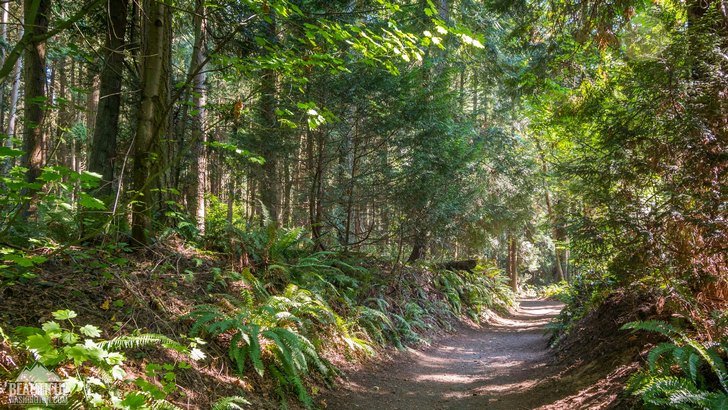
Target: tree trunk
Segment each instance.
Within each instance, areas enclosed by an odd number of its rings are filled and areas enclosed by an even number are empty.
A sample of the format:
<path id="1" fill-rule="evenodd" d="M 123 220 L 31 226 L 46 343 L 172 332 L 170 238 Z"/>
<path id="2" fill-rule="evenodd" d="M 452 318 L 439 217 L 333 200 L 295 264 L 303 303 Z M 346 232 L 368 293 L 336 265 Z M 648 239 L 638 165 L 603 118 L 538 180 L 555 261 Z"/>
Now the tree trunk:
<path id="1" fill-rule="evenodd" d="M 473 73 L 473 78 L 472 82 L 473 86 L 472 94 L 472 117 L 475 122 L 474 126 L 478 127 L 477 120 L 478 120 L 479 100 L 479 80 L 478 71 L 476 67 Z"/>
<path id="2" fill-rule="evenodd" d="M 20 92 L 20 87 L 23 69 L 23 59 L 21 57 L 16 60 L 15 65 L 10 98 L 7 128 L 5 132 L 6 134 L 5 146 L 8 148 L 13 148 L 13 139 L 16 133 L 17 113 L 18 104 Z M 6 175 L 14 164 L 14 160 L 12 158 L 8 158 L 3 164 L 2 175 Z M 22 38 L 23 34 L 23 28 L 21 27 L 18 34 L 19 38 Z"/>
<path id="3" fill-rule="evenodd" d="M 548 170 L 543 150 L 539 141 L 537 141 L 537 145 L 541 162 L 541 168 L 543 175 L 543 181 L 544 197 L 547 209 L 547 214 L 552 230 L 552 235 L 555 247 L 555 263 L 559 282 L 566 280 L 563 268 L 558 243 L 558 234 L 556 224 L 556 217 L 553 210 L 550 194 L 546 180 L 546 177 Z"/>
<path id="4" fill-rule="evenodd" d="M 234 202 L 236 190 L 236 179 L 231 175 L 227 182 L 227 186 L 228 190 L 227 194 L 226 203 L 227 207 L 226 220 L 229 225 L 232 226 L 234 221 Z"/>
<path id="5" fill-rule="evenodd" d="M 85 74 L 86 78 L 85 80 L 89 91 L 86 96 L 86 108 L 84 113 L 85 115 L 85 128 L 91 132 L 95 129 L 99 104 L 100 102 L 100 75 L 89 67 L 84 74 Z M 87 164 L 89 160 L 88 156 L 91 151 L 92 138 L 89 138 L 84 145 L 86 146 L 87 158 Z"/>
<path id="6" fill-rule="evenodd" d="M 258 137 L 261 144 L 261 154 L 266 161 L 261 168 L 262 174 L 259 179 L 260 199 L 267 211 L 271 223 L 278 225 L 280 221 L 280 208 L 278 168 L 278 157 L 281 146 L 281 135 L 277 135 L 279 130 L 276 113 L 277 105 L 277 93 L 278 73 L 274 70 L 263 70 L 261 74 L 261 85 L 260 112 L 262 129 Z M 273 45 L 277 40 L 275 19 L 271 15 L 271 20 L 265 23 L 267 40 Z"/>
<path id="7" fill-rule="evenodd" d="M 206 56 L 205 49 L 205 38 L 206 24 L 204 0 L 196 0 L 196 6 L 194 18 L 194 43 L 190 67 L 190 75 L 193 75 L 193 82 L 192 99 L 195 109 L 192 132 L 193 153 L 196 160 L 193 166 L 193 181 L 194 202 L 192 207 L 199 233 L 204 236 L 205 230 L 205 220 L 206 210 L 205 195 L 207 187 L 207 141 L 205 129 L 206 125 L 206 82 L 205 63 Z"/>
<path id="8" fill-rule="evenodd" d="M 510 272 L 510 280 L 512 291 L 517 294 L 519 285 L 518 280 L 518 239 L 510 235 L 509 246 Z"/>
<path id="9" fill-rule="evenodd" d="M 354 113 L 353 125 L 350 132 L 347 132 L 344 137 L 344 148 L 342 151 L 342 155 L 340 167 L 340 183 L 344 188 L 344 195 L 342 199 L 342 206 L 345 212 L 344 221 L 344 231 L 340 242 L 345 252 L 347 252 L 352 241 L 352 225 L 354 202 L 354 195 L 356 167 L 358 120 L 358 113 L 355 108 Z"/>
<path id="10" fill-rule="evenodd" d="M 2 1 L 0 4 L 0 8 L 2 8 L 1 24 L 0 31 L 0 40 L 2 40 L 4 44 L 8 44 L 8 32 L 7 27 L 9 16 L 10 1 Z M 6 56 L 6 51 L 4 47 L 0 49 L 0 66 L 4 65 Z M 23 36 L 21 35 L 19 38 Z"/>
<path id="11" fill-rule="evenodd" d="M 282 213 L 282 219 L 281 217 L 282 224 L 286 225 L 291 223 L 292 205 L 292 188 L 293 184 L 291 172 L 291 157 L 287 157 L 283 166 L 284 174 L 283 200 L 282 205 L 283 208 Z"/>
<path id="12" fill-rule="evenodd" d="M 309 148 L 309 167 L 312 179 L 309 194 L 309 220 L 312 238 L 316 250 L 324 250 L 322 225 L 323 217 L 323 196 L 325 179 L 324 178 L 325 167 L 324 158 L 324 136 L 319 132 L 308 130 Z M 314 147 L 316 152 L 314 153 Z"/>
<path id="13" fill-rule="evenodd" d="M 24 50 L 24 82 L 25 86 L 24 103 L 24 131 L 23 148 L 25 152 L 22 160 L 23 166 L 27 168 L 27 182 L 34 183 L 42 171 L 43 161 L 44 130 L 46 117 L 46 42 L 34 40 L 33 38 L 42 37 L 48 30 L 48 16 L 51 4 L 50 0 L 24 0 L 24 25 L 32 38 Z M 29 207 L 26 217 L 34 212 L 33 207 Z"/>
<path id="14" fill-rule="evenodd" d="M 151 190 L 153 171 L 158 165 L 160 150 L 160 137 L 167 125 L 165 110 L 168 103 L 169 57 L 171 42 L 171 16 L 168 6 L 155 0 L 144 0 L 142 23 L 141 74 L 141 99 L 138 111 L 138 118 L 134 148 L 133 182 L 135 197 L 132 208 L 132 237 L 137 245 L 148 245 L 151 228 L 153 198 Z"/>
<path id="15" fill-rule="evenodd" d="M 107 26 L 105 44 L 105 58 L 100 80 L 100 97 L 96 114 L 89 160 L 89 170 L 98 173 L 103 177 L 98 193 L 105 196 L 113 193 L 113 187 L 118 135 L 124 60 L 125 37 L 127 24 L 128 0 L 108 0 Z"/>
<path id="16" fill-rule="evenodd" d="M 0 41 L 4 44 L 8 44 L 8 29 L 9 10 L 10 6 L 9 3 L 2 2 L 0 5 L 2 12 L 0 19 Z M 6 85 L 3 81 L 0 85 L 0 130 L 4 130 L 5 126 L 6 106 L 5 101 Z M 4 47 L 0 47 L 0 67 L 4 64 L 6 56 L 6 51 Z"/>
<path id="17" fill-rule="evenodd" d="M 557 271 L 558 279 L 560 281 L 566 280 L 561 259 L 561 253 L 559 249 L 557 231 L 555 227 L 556 219 L 552 208 L 550 196 L 548 189 L 544 186 L 545 190 L 544 192 L 547 209 L 547 213 L 552 225 L 553 238 L 554 242 L 555 250 L 555 263 Z"/>
<path id="18" fill-rule="evenodd" d="M 69 65 L 72 72 L 73 68 L 66 58 L 61 58 L 57 60 L 58 84 L 57 97 L 52 98 L 53 101 L 59 101 L 55 133 L 58 144 L 58 150 L 55 154 L 55 163 L 71 168 L 67 160 L 69 157 L 70 147 L 76 136 L 67 131 L 72 127 L 74 118 L 72 100 L 69 96 L 69 78 L 71 87 L 75 86 L 74 82 L 74 78 L 69 71 Z"/>
<path id="19" fill-rule="evenodd" d="M 420 259 L 424 258 L 426 251 L 427 245 L 427 241 L 426 234 L 420 233 L 418 232 L 414 239 L 411 253 L 407 260 L 407 263 L 413 263 Z"/>

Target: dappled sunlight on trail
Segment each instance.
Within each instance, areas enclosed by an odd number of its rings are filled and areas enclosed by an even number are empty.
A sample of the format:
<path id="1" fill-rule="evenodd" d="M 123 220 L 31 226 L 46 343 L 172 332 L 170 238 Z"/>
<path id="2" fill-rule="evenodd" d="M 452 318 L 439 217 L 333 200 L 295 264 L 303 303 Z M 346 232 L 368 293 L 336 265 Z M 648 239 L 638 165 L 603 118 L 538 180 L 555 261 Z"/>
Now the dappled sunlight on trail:
<path id="1" fill-rule="evenodd" d="M 563 306 L 557 302 L 533 299 L 521 300 L 519 309 L 506 317 L 494 317 L 489 324 L 479 328 L 463 327 L 457 334 L 443 339 L 434 345 L 423 350 L 409 350 L 404 358 L 385 364 L 379 369 L 372 369 L 349 375 L 350 381 L 339 391 L 333 392 L 324 399 L 329 409 L 348 409 L 352 408 L 369 409 L 531 409 L 550 402 L 551 397 L 541 390 L 537 394 L 531 390 L 549 374 L 547 363 L 547 340 L 545 325 L 558 314 Z"/>

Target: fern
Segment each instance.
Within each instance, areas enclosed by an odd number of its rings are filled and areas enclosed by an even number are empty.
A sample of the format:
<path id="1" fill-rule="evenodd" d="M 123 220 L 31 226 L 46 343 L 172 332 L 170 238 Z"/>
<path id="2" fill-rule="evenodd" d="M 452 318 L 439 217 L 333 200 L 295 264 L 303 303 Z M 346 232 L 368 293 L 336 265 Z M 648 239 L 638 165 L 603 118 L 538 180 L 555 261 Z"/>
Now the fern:
<path id="1" fill-rule="evenodd" d="M 668 337 L 670 342 L 661 343 L 651 350 L 648 356 L 648 368 L 631 379 L 628 385 L 635 395 L 640 395 L 646 404 L 665 408 L 682 409 L 705 408 L 722 408 L 728 401 L 728 373 L 723 355 L 727 353 L 724 346 L 718 343 L 702 344 L 686 335 L 681 329 L 661 321 L 644 321 L 625 324 L 622 329 L 640 330 L 656 332 Z M 704 369 L 709 369 L 719 384 L 718 388 L 708 382 Z"/>
<path id="2" fill-rule="evenodd" d="M 166 400 L 162 399 L 155 399 L 151 393 L 145 392 L 140 392 L 140 394 L 144 396 L 149 404 L 149 408 L 152 410 L 182 410 L 181 408 Z"/>
<path id="3" fill-rule="evenodd" d="M 264 334 L 267 338 L 273 341 L 276 347 L 275 352 L 277 359 L 276 365 L 277 369 L 273 374 L 276 376 L 280 385 L 292 387 L 297 394 L 298 399 L 307 407 L 312 406 L 313 402 L 305 387 L 301 378 L 301 373 L 308 373 L 308 366 L 307 355 L 312 361 L 314 356 L 318 361 L 318 356 L 310 342 L 303 337 L 285 329 L 279 328 L 267 330 Z"/>
<path id="4" fill-rule="evenodd" d="M 329 374 L 330 366 L 321 359 L 313 343 L 303 335 L 297 332 L 297 326 L 304 321 L 297 316 L 299 314 L 314 318 L 321 323 L 335 321 L 333 312 L 322 302 L 318 300 L 308 291 L 294 287 L 288 287 L 284 296 L 274 296 L 252 311 L 240 309 L 230 314 L 223 312 L 219 307 L 212 305 L 200 305 L 188 316 L 195 320 L 191 331 L 193 335 L 203 331 L 215 335 L 233 332 L 228 353 L 240 376 L 245 373 L 247 365 L 251 363 L 256 373 L 261 377 L 268 373 L 278 384 L 277 390 L 283 392 L 291 390 L 306 407 L 312 406 L 312 400 L 303 382 L 303 377 L 314 372 L 325 377 Z"/>
<path id="5" fill-rule="evenodd" d="M 705 398 L 696 387 L 695 385 L 685 378 L 670 376 L 665 376 L 652 379 L 641 389 L 637 391 L 646 403 L 659 406 L 669 406 L 673 408 L 692 408 L 685 406 L 691 404 L 697 404 L 704 400 Z"/>
<path id="6" fill-rule="evenodd" d="M 165 347 L 172 348 L 179 351 L 182 351 L 187 348 L 166 336 L 158 334 L 141 334 L 137 335 L 122 336 L 106 341 L 99 341 L 98 346 L 106 350 L 118 350 L 135 349 L 155 345 L 162 345 Z"/>
<path id="7" fill-rule="evenodd" d="M 466 314 L 474 320 L 479 321 L 486 309 L 491 309 L 513 305 L 514 295 L 505 281 L 506 280 L 496 267 L 478 265 L 475 272 L 443 270 L 437 273 L 434 280 L 435 287 L 442 293 L 456 315 Z"/>
<path id="8" fill-rule="evenodd" d="M 386 330 L 390 330 L 393 328 L 393 324 L 388 316 L 379 310 L 365 306 L 358 306 L 355 311 L 354 316 L 357 323 L 365 332 L 373 340 L 380 344 L 385 343 L 386 339 L 384 332 Z"/>
<path id="9" fill-rule="evenodd" d="M 663 321 L 653 320 L 641 321 L 630 322 L 622 326 L 623 331 L 624 330 L 643 331 L 659 333 L 673 340 L 677 336 L 681 336 L 682 334 L 677 328 Z"/>
<path id="10" fill-rule="evenodd" d="M 230 396 L 218 400 L 212 405 L 211 410 L 241 410 L 244 408 L 240 406 L 248 405 L 251 403 L 241 396 Z"/>

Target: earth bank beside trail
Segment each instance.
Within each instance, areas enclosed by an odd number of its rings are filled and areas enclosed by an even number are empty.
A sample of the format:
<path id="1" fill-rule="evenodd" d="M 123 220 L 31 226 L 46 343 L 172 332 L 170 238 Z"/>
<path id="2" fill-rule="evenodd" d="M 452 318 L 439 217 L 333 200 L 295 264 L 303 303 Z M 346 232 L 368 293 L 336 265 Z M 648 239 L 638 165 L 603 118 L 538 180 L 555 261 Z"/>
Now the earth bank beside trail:
<path id="1" fill-rule="evenodd" d="M 560 311 L 563 305 L 555 301 L 532 299 L 520 300 L 520 308 L 508 317 L 495 317 L 489 324 L 479 327 L 461 325 L 456 334 L 444 337 L 422 350 L 409 349 L 388 360 L 357 370 L 349 371 L 339 389 L 325 393 L 320 398 L 320 404 L 327 409 L 397 409 L 401 410 L 446 409 L 499 409 L 508 410 L 527 409 L 626 408 L 619 397 L 623 382 L 635 366 L 604 367 L 597 363 L 555 362 L 548 345 L 549 337 L 545 327 Z"/>

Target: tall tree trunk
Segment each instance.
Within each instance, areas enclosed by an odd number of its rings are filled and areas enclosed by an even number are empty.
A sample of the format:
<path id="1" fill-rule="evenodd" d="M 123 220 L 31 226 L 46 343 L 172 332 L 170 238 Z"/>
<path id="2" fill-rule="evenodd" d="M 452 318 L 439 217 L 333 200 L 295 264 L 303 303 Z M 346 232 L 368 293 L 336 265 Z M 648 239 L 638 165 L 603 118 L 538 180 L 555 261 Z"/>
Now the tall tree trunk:
<path id="1" fill-rule="evenodd" d="M 9 17 L 10 1 L 2 1 L 0 4 L 0 8 L 2 8 L 2 15 L 0 18 L 0 22 L 2 25 L 0 28 L 0 40 L 2 40 L 4 44 L 8 44 L 8 21 Z M 3 46 L 0 50 L 0 66 L 4 65 L 6 56 L 6 51 Z"/>
<path id="2" fill-rule="evenodd" d="M 459 76 L 459 104 L 460 114 L 464 116 L 465 114 L 465 94 L 466 72 L 466 67 L 463 63 L 463 65 L 460 69 Z"/>
<path id="3" fill-rule="evenodd" d="M 280 140 L 282 136 L 278 134 L 279 130 L 276 113 L 277 103 L 278 74 L 274 69 L 262 70 L 261 77 L 260 113 L 262 126 L 261 133 L 258 137 L 261 144 L 261 154 L 266 161 L 261 168 L 262 174 L 259 179 L 260 199 L 263 205 L 267 210 L 271 223 L 278 225 L 280 221 L 280 208 L 278 168 L 278 157 L 281 146 Z M 272 45 L 277 41 L 276 24 L 273 15 L 271 21 L 265 23 L 266 27 L 266 38 Z"/>
<path id="4" fill-rule="evenodd" d="M 308 130 L 309 145 L 310 153 L 310 168 L 312 180 L 309 195 L 309 221 L 314 245 L 316 250 L 324 250 L 322 225 L 323 217 L 323 210 L 324 174 L 325 170 L 324 155 L 324 137 L 322 133 Z"/>
<path id="5" fill-rule="evenodd" d="M 58 82 L 57 98 L 53 98 L 54 101 L 60 101 L 58 108 L 56 132 L 56 139 L 58 142 L 58 150 L 55 154 L 55 161 L 57 164 L 71 168 L 70 164 L 67 161 L 70 151 L 70 147 L 75 136 L 67 131 L 72 127 L 74 118 L 72 100 L 69 96 L 69 79 L 70 81 L 70 87 L 74 86 L 72 73 L 69 73 L 69 67 L 72 72 L 73 68 L 66 58 L 61 57 L 57 62 Z"/>
<path id="6" fill-rule="evenodd" d="M 102 182 L 98 192 L 102 195 L 110 195 L 113 191 L 113 186 L 120 112 L 122 81 L 123 77 L 125 37 L 127 24 L 128 0 L 109 0 L 107 14 L 104 65 L 101 72 L 100 85 L 100 97 L 97 109 L 89 160 L 89 171 L 99 173 L 102 177 Z"/>
<path id="7" fill-rule="evenodd" d="M 518 240 L 510 232 L 507 239 L 508 245 L 508 272 L 510 280 L 511 287 L 514 293 L 518 292 Z"/>
<path id="8" fill-rule="evenodd" d="M 291 172 L 292 163 L 290 156 L 286 158 L 286 159 L 283 165 L 284 177 L 283 182 L 284 180 L 283 196 L 282 207 L 283 207 L 281 220 L 284 225 L 291 223 L 292 207 L 292 200 L 291 196 L 292 194 L 293 182 Z"/>
<path id="9" fill-rule="evenodd" d="M 0 41 L 4 44 L 8 44 L 8 29 L 9 10 L 10 6 L 9 3 L 1 2 L 0 5 L 2 12 L 0 19 Z M 0 131 L 5 129 L 6 104 L 5 103 L 6 83 L 3 81 L 0 85 Z M 6 51 L 4 47 L 0 47 L 0 67 L 4 64 L 6 56 Z"/>
<path id="10" fill-rule="evenodd" d="M 205 50 L 205 38 L 206 24 L 204 0 L 196 0 L 196 5 L 194 19 L 194 44 L 190 66 L 190 74 L 194 75 L 193 80 L 192 100 L 195 111 L 191 138 L 193 143 L 194 162 L 192 166 L 194 193 L 193 213 L 195 217 L 198 230 L 203 236 L 205 232 L 205 220 L 206 210 L 205 195 L 207 187 L 207 169 L 206 124 L 206 88 L 205 83 L 206 79 L 205 66 L 206 55 Z"/>
<path id="11" fill-rule="evenodd" d="M 15 65 L 10 97 L 7 129 L 5 130 L 6 138 L 4 142 L 7 148 L 13 148 L 13 138 L 15 137 L 17 120 L 17 113 L 20 91 L 20 87 L 23 69 L 23 59 L 21 57 L 16 60 Z M 2 175 L 6 175 L 15 162 L 12 158 L 8 158 L 3 164 Z M 22 38 L 23 34 L 23 28 L 21 27 L 18 34 L 19 38 Z"/>
<path id="12" fill-rule="evenodd" d="M 230 175 L 227 182 L 227 187 L 228 189 L 226 201 L 227 209 L 226 216 L 226 220 L 229 226 L 232 226 L 234 221 L 234 202 L 236 191 L 236 178 L 234 178 L 234 175 Z"/>
<path id="13" fill-rule="evenodd" d="M 472 117 L 475 121 L 475 126 L 478 126 L 477 122 L 478 118 L 479 102 L 479 80 L 478 71 L 476 67 L 473 73 L 473 77 L 472 83 L 473 87 L 472 94 L 473 92 L 472 99 Z"/>
<path id="14" fill-rule="evenodd" d="M 94 129 L 95 131 L 99 102 L 100 104 L 100 76 L 94 70 L 87 68 L 85 73 L 86 77 L 86 83 L 89 91 L 86 96 L 86 105 L 84 122 L 87 130 L 92 133 Z M 78 144 L 81 145 L 85 145 L 87 157 L 86 158 L 86 164 L 88 164 L 91 147 L 92 139 L 88 139 L 85 144 Z"/>
<path id="15" fill-rule="evenodd" d="M 356 107 L 352 111 L 353 123 L 351 128 L 343 137 L 341 152 L 339 163 L 339 183 L 343 190 L 343 194 L 340 200 L 340 206 L 344 212 L 343 221 L 339 221 L 343 226 L 344 231 L 339 233 L 340 239 L 338 240 L 346 253 L 351 242 L 351 231 L 353 204 L 353 196 L 355 165 L 356 145 L 356 136 L 358 121 Z"/>
<path id="16" fill-rule="evenodd" d="M 132 237 L 137 245 L 148 245 L 151 228 L 151 214 L 153 203 L 151 178 L 154 170 L 159 168 L 160 144 L 161 134 L 166 130 L 167 122 L 165 113 L 168 103 L 169 89 L 169 56 L 171 45 L 171 14 L 168 6 L 156 0 L 144 0 L 142 23 L 141 71 L 141 99 L 138 111 L 138 118 L 134 148 L 133 184 L 135 193 L 135 200 L 132 207 Z"/>
<path id="17" fill-rule="evenodd" d="M 426 251 L 427 246 L 427 242 L 426 237 L 418 232 L 413 241 L 412 250 L 407 260 L 407 263 L 413 263 L 420 259 L 424 258 Z"/>
<path id="18" fill-rule="evenodd" d="M 22 162 L 27 169 L 27 182 L 34 183 L 42 171 L 43 161 L 44 130 L 46 117 L 46 42 L 34 40 L 33 38 L 42 37 L 48 30 L 48 18 L 51 4 L 50 0 L 24 0 L 24 24 L 26 32 L 32 37 L 24 51 L 24 82 L 25 86 L 24 103 L 24 131 L 23 148 L 25 152 Z M 27 214 L 31 214 L 35 211 L 30 207 Z"/>
<path id="19" fill-rule="evenodd" d="M 548 168 L 540 141 L 537 140 L 537 147 L 539 151 L 539 155 L 541 162 L 541 170 L 543 174 L 543 179 L 542 181 L 544 193 L 544 198 L 547 209 L 547 216 L 550 222 L 553 240 L 555 244 L 555 263 L 559 282 L 566 279 L 563 268 L 561 258 L 561 254 L 559 249 L 558 240 L 559 236 L 556 224 L 556 217 L 552 205 L 550 194 L 546 180 L 546 176 L 548 172 Z"/>
<path id="20" fill-rule="evenodd" d="M 549 219 L 552 226 L 552 233 L 555 249 L 555 263 L 557 271 L 558 279 L 560 282 L 566 279 L 563 268 L 561 254 L 558 243 L 559 241 L 556 226 L 556 219 L 551 202 L 550 194 L 547 187 L 544 184 L 544 189 L 545 201 L 547 209 L 547 214 Z"/>

